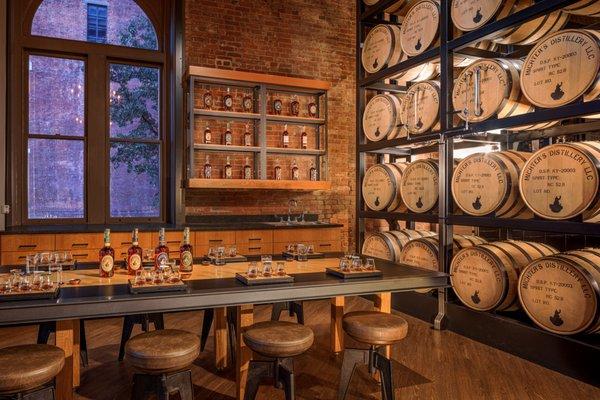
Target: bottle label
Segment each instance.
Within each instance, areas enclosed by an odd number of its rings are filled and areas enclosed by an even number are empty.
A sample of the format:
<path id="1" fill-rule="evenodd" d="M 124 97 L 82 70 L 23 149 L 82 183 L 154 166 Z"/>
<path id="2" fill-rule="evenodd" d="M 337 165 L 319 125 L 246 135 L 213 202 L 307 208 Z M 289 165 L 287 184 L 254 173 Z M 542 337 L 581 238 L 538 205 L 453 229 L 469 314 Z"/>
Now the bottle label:
<path id="1" fill-rule="evenodd" d="M 299 171 L 297 168 L 292 170 L 292 177 L 294 180 L 298 180 L 299 178 Z"/>
<path id="2" fill-rule="evenodd" d="M 248 146 L 252 146 L 252 136 L 250 135 L 246 135 L 245 138 L 245 145 Z"/>
<path id="3" fill-rule="evenodd" d="M 303 147 L 307 147 L 308 142 L 308 138 L 305 134 L 305 136 L 302 136 L 302 145 Z"/>
<path id="4" fill-rule="evenodd" d="M 181 255 L 180 260 L 182 269 L 187 270 L 191 270 L 193 265 L 193 256 L 191 252 L 189 251 L 185 251 L 181 253 Z"/>
<path id="5" fill-rule="evenodd" d="M 141 258 L 139 254 L 134 254 L 130 256 L 129 261 L 129 268 L 134 271 L 136 271 L 141 267 L 142 263 L 142 262 Z"/>
<path id="6" fill-rule="evenodd" d="M 106 272 L 110 272 L 113 269 L 114 265 L 114 260 L 112 256 L 110 255 L 107 255 L 103 256 L 100 262 L 100 266 L 102 270 Z"/>
<path id="7" fill-rule="evenodd" d="M 167 264 L 169 260 L 169 256 L 168 253 L 164 252 L 160 252 L 162 253 L 157 254 L 156 259 L 156 264 L 159 265 L 159 266 L 164 264 L 165 265 Z"/>
<path id="8" fill-rule="evenodd" d="M 206 143 L 210 143 L 212 138 L 211 132 L 207 131 L 209 132 L 205 132 L 205 141 Z"/>
<path id="9" fill-rule="evenodd" d="M 226 134 L 225 137 L 225 144 L 230 145 L 232 144 L 232 135 L 230 134 Z"/>
<path id="10" fill-rule="evenodd" d="M 285 144 L 289 144 L 289 137 L 288 135 L 284 135 L 283 138 L 283 143 Z"/>
<path id="11" fill-rule="evenodd" d="M 313 181 L 317 181 L 317 170 L 313 168 L 312 170 L 311 168 L 310 175 L 310 179 Z"/>
<path id="12" fill-rule="evenodd" d="M 232 178 L 232 169 L 231 167 L 227 167 L 225 170 L 225 175 L 227 179 Z"/>
<path id="13" fill-rule="evenodd" d="M 282 179 L 281 168 L 277 168 L 275 171 L 275 178 L 276 180 L 280 180 Z"/>
<path id="14" fill-rule="evenodd" d="M 204 170 L 204 173 L 206 179 L 211 178 L 211 168 L 210 166 L 206 166 Z"/>
<path id="15" fill-rule="evenodd" d="M 252 177 L 252 172 L 251 168 L 245 168 L 245 172 L 244 177 L 246 179 L 251 179 Z"/>

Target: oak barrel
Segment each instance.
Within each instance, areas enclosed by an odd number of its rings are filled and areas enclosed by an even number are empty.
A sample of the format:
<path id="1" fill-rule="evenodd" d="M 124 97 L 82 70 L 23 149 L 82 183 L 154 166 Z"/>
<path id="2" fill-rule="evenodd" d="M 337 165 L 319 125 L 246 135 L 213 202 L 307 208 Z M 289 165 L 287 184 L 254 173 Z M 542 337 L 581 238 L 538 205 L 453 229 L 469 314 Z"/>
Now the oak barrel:
<path id="1" fill-rule="evenodd" d="M 524 165 L 520 176 L 519 183 L 521 195 L 526 205 L 536 214 L 541 217 L 554 220 L 568 219 L 581 215 L 583 219 L 593 222 L 600 221 L 600 203 L 598 194 L 600 174 L 600 142 L 588 141 L 573 143 L 559 143 L 542 148 L 533 154 Z"/>
<path id="2" fill-rule="evenodd" d="M 401 252 L 400 262 L 406 264 L 417 267 L 437 271 L 439 268 L 439 240 L 438 235 L 413 239 L 404 245 Z M 486 243 L 486 240 L 478 236 L 472 235 L 467 235 L 453 234 L 453 248 L 455 252 L 461 249 L 481 244 Z"/>
<path id="3" fill-rule="evenodd" d="M 362 248 L 362 255 L 367 256 L 374 257 L 394 262 L 400 262 L 400 258 L 402 247 L 411 240 L 418 238 L 436 235 L 437 233 L 423 230 L 417 230 L 404 229 L 400 230 L 372 233 L 366 236 Z"/>
<path id="4" fill-rule="evenodd" d="M 440 12 L 439 2 L 432 0 L 420 0 L 413 5 L 407 13 L 402 23 L 400 31 L 401 39 L 400 39 L 403 52 L 410 56 L 416 56 L 435 46 L 439 41 L 439 34 Z"/>
<path id="5" fill-rule="evenodd" d="M 404 121 L 407 131 L 412 134 L 421 134 L 433 130 L 439 129 L 439 116 L 440 96 L 439 81 L 429 80 L 412 85 L 407 91 L 405 97 L 405 121 Z"/>
<path id="6" fill-rule="evenodd" d="M 570 335 L 584 332 L 591 333 L 600 331 L 600 249 L 587 248 L 558 254 L 533 261 L 524 268 L 519 279 L 518 292 L 521 305 L 533 322 L 542 328 L 551 332 L 563 335 Z"/>
<path id="7" fill-rule="evenodd" d="M 440 67 L 438 63 L 430 62 L 425 62 L 402 72 L 395 76 L 390 79 L 396 80 L 399 85 L 407 85 L 408 82 L 421 82 L 432 79 L 436 78 L 439 74 Z M 400 61 L 403 62 L 409 58 L 405 53 Z"/>
<path id="8" fill-rule="evenodd" d="M 375 211 L 383 211 L 381 210 L 394 211 L 399 210 L 403 211 L 406 209 L 402 203 L 400 191 L 400 185 L 403 173 L 408 166 L 408 163 L 390 163 L 386 164 L 376 164 L 369 168 L 365 173 L 362 184 L 362 196 L 368 208 Z"/>
<path id="9" fill-rule="evenodd" d="M 511 218 L 528 218 L 533 215 L 521 198 L 519 190 L 519 175 L 525 163 L 530 157 L 531 153 L 512 151 L 501 151 L 486 153 L 477 153 L 466 157 L 455 167 L 452 179 L 452 195 L 457 206 L 467 214 L 477 216 L 482 216 L 494 213 L 496 217 Z"/>
<path id="10" fill-rule="evenodd" d="M 484 244 L 460 250 L 455 254 L 450 267 L 450 278 L 453 289 L 460 301 L 468 307 L 477 311 L 506 310 L 518 310 L 517 290 L 518 280 L 521 269 L 532 261 L 542 257 L 557 253 L 557 250 L 547 245 L 540 243 L 509 240 Z"/>
<path id="11" fill-rule="evenodd" d="M 364 42 L 361 57 L 362 65 L 366 72 L 371 73 L 377 72 L 384 68 L 391 66 L 398 63 L 402 56 L 402 51 L 400 43 L 400 27 L 389 24 L 380 24 L 371 29 L 367 35 Z"/>
<path id="12" fill-rule="evenodd" d="M 534 111 L 533 107 L 521 92 L 519 80 L 519 75 L 522 65 L 522 61 L 518 60 L 492 59 L 483 59 L 472 64 L 463 70 L 455 81 L 452 93 L 452 100 L 454 109 L 459 111 L 458 116 L 463 120 L 471 122 L 480 122 L 493 117 L 503 118 L 522 114 Z"/>
<path id="13" fill-rule="evenodd" d="M 365 108 L 363 115 L 363 131 L 368 140 L 377 141 L 388 138 L 389 139 L 396 137 L 402 125 L 401 119 L 402 105 L 402 100 L 404 96 L 400 96 L 388 94 L 379 94 L 370 99 Z"/>
<path id="14" fill-rule="evenodd" d="M 532 48 L 524 62 L 520 78 L 522 91 L 530 102 L 539 107 L 550 108 L 562 106 L 572 102 L 582 96 L 584 101 L 590 101 L 596 99 L 600 94 L 600 80 L 598 76 L 600 64 L 600 33 L 596 31 L 568 29 L 549 35 Z"/>
<path id="15" fill-rule="evenodd" d="M 403 202 L 409 210 L 418 213 L 425 213 L 430 211 L 436 207 L 439 195 L 438 190 L 439 175 L 438 166 L 438 160 L 425 159 L 412 162 L 403 172 L 400 187 L 401 198 Z"/>
<path id="16" fill-rule="evenodd" d="M 600 1 L 596 0 L 581 0 L 563 8 L 563 11 L 571 14 L 587 16 L 595 17 L 600 16 Z"/>

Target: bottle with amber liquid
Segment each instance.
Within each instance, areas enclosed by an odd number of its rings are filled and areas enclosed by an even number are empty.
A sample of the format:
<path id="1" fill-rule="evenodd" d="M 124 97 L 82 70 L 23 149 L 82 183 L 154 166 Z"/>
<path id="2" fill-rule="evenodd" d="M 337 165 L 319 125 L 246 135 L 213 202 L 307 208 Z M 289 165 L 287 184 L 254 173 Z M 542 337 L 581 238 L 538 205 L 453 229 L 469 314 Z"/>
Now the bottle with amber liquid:
<path id="1" fill-rule="evenodd" d="M 295 159 L 294 161 L 293 159 L 291 166 L 291 179 L 294 180 L 299 180 L 299 169 Z"/>
<path id="2" fill-rule="evenodd" d="M 115 250 L 111 247 L 110 238 L 110 229 L 105 229 L 104 234 L 104 244 L 103 248 L 99 252 L 99 270 L 100 276 L 105 278 L 114 276 L 114 260 Z"/>
<path id="3" fill-rule="evenodd" d="M 245 125 L 244 141 L 244 145 L 247 146 L 252 146 L 253 144 L 253 135 L 250 133 L 248 124 Z"/>
<path id="4" fill-rule="evenodd" d="M 139 229 L 135 228 L 132 233 L 132 245 L 128 250 L 127 263 L 128 275 L 135 275 L 138 270 L 140 270 L 142 263 L 143 250 L 139 245 L 139 235 L 138 230 Z"/>
<path id="5" fill-rule="evenodd" d="M 290 140 L 288 131 L 287 127 L 287 123 L 284 127 L 284 130 L 282 134 L 282 147 L 284 148 L 288 148 L 289 146 L 289 140 Z"/>
<path id="6" fill-rule="evenodd" d="M 249 180 L 253 178 L 252 173 L 252 168 L 249 161 L 249 157 L 246 157 L 245 159 L 245 163 L 243 169 L 243 179 L 245 179 Z"/>
<path id="7" fill-rule="evenodd" d="M 282 170 L 278 159 L 275 160 L 274 175 L 274 179 L 277 180 L 281 180 L 282 178 Z"/>
<path id="8" fill-rule="evenodd" d="M 232 145 L 233 141 L 233 135 L 231 129 L 231 125 L 228 121 L 227 126 L 227 127 L 223 137 L 223 144 L 226 145 Z"/>
<path id="9" fill-rule="evenodd" d="M 232 166 L 230 162 L 230 158 L 231 157 L 227 156 L 226 161 L 226 163 L 223 170 L 223 178 L 226 179 L 232 179 L 233 177 L 233 171 Z"/>
<path id="10" fill-rule="evenodd" d="M 205 162 L 203 170 L 205 179 L 211 179 L 212 177 L 212 167 L 210 163 L 209 156 L 208 154 L 206 157 L 206 162 Z"/>
<path id="11" fill-rule="evenodd" d="M 204 143 L 207 144 L 211 144 L 212 142 L 212 132 L 209 126 L 207 125 L 204 132 Z"/>
<path id="12" fill-rule="evenodd" d="M 169 250 L 166 244 L 165 229 L 161 228 L 159 231 L 159 242 L 155 250 L 155 269 L 158 270 L 162 265 L 166 265 L 169 260 Z"/>
<path id="13" fill-rule="evenodd" d="M 186 226 L 183 233 L 183 240 L 182 244 L 180 248 L 180 271 L 185 272 L 192 272 L 193 268 L 193 248 L 190 242 L 190 229 Z"/>
<path id="14" fill-rule="evenodd" d="M 311 164 L 309 171 L 309 177 L 310 181 L 317 181 L 318 179 L 318 172 L 313 161 Z"/>
<path id="15" fill-rule="evenodd" d="M 302 127 L 301 140 L 301 148 L 303 149 L 307 149 L 308 147 L 308 137 L 305 126 Z"/>

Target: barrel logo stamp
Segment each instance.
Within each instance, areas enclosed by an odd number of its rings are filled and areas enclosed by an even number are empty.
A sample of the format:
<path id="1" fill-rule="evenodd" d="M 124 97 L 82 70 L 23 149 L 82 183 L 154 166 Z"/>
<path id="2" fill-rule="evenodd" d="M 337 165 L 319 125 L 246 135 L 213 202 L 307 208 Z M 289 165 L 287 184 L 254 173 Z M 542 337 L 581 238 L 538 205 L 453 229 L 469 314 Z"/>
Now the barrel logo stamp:
<path id="1" fill-rule="evenodd" d="M 110 272 L 113 268 L 114 264 L 114 260 L 112 256 L 110 255 L 104 255 L 100 262 L 100 266 L 102 270 L 106 272 Z"/>
<path id="2" fill-rule="evenodd" d="M 555 310 L 554 313 L 549 319 L 552 324 L 557 327 L 561 326 L 564 322 L 562 318 L 560 317 L 561 311 L 562 310 Z"/>
<path id="3" fill-rule="evenodd" d="M 481 298 L 479 296 L 479 290 L 475 290 L 474 294 L 471 296 L 471 300 L 472 300 L 474 304 L 479 304 L 481 302 Z"/>
<path id="4" fill-rule="evenodd" d="M 483 16 L 481 13 L 481 7 L 479 7 L 476 12 L 475 16 L 473 17 L 473 21 L 474 23 L 478 23 L 482 20 Z"/>
<path id="5" fill-rule="evenodd" d="M 134 254 L 130 256 L 129 261 L 129 265 L 130 269 L 135 271 L 139 269 L 140 268 L 142 264 L 140 255 L 138 254 Z"/>
<path id="6" fill-rule="evenodd" d="M 419 196 L 417 201 L 416 203 L 416 207 L 420 209 L 423 207 L 422 196 Z"/>
<path id="7" fill-rule="evenodd" d="M 189 251 L 184 251 L 181 255 L 181 262 L 182 266 L 186 267 L 190 267 L 193 263 L 193 257 L 191 252 Z"/>
<path id="8" fill-rule="evenodd" d="M 561 210 L 562 212 L 563 207 L 560 201 L 562 196 L 557 196 L 554 198 L 554 202 L 549 205 L 550 210 L 554 213 L 560 213 Z"/>
<path id="9" fill-rule="evenodd" d="M 159 265 L 167 264 L 169 259 L 168 253 L 164 252 L 160 252 L 156 257 L 156 263 Z"/>
<path id="10" fill-rule="evenodd" d="M 554 100 L 560 100 L 564 95 L 565 94 L 562 88 L 563 83 L 561 82 L 559 83 L 557 83 L 556 86 L 555 90 L 551 93 L 550 97 Z"/>
<path id="11" fill-rule="evenodd" d="M 481 200 L 481 196 L 477 196 L 475 200 L 472 204 L 473 208 L 476 210 L 480 210 L 482 206 Z"/>

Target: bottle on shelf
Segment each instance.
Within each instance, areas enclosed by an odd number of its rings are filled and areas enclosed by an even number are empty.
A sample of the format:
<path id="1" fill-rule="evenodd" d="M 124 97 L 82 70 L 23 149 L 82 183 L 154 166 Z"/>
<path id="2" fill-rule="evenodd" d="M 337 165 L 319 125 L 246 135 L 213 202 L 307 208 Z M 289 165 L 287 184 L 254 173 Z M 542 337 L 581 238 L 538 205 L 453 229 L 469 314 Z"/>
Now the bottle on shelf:
<path id="1" fill-rule="evenodd" d="M 308 147 L 308 137 L 305 126 L 302 127 L 301 140 L 301 148 L 303 149 L 307 149 Z"/>
<path id="2" fill-rule="evenodd" d="M 205 179 L 211 179 L 212 177 L 212 167 L 210 163 L 209 156 L 210 155 L 206 155 L 206 161 L 203 168 L 204 176 Z"/>
<path id="3" fill-rule="evenodd" d="M 155 250 L 155 269 L 159 269 L 167 264 L 169 260 L 169 250 L 166 244 L 165 232 L 165 228 L 160 228 L 159 233 L 159 242 Z"/>
<path id="4" fill-rule="evenodd" d="M 233 135 L 231 129 L 231 124 L 229 121 L 227 124 L 226 130 L 224 134 L 223 139 L 224 145 L 232 145 L 233 143 Z"/>
<path id="5" fill-rule="evenodd" d="M 203 98 L 203 100 L 205 108 L 207 109 L 211 109 L 213 104 L 213 98 L 212 94 L 210 90 L 208 90 L 204 93 Z"/>
<path id="6" fill-rule="evenodd" d="M 229 87 L 226 89 L 227 91 L 223 98 L 223 103 L 225 110 L 230 111 L 232 111 L 233 107 L 233 98 L 231 94 L 230 93 L 230 89 Z"/>
<path id="7" fill-rule="evenodd" d="M 249 124 L 246 124 L 245 126 L 244 141 L 244 145 L 247 146 L 252 146 L 253 144 L 253 136 L 249 129 Z"/>
<path id="8" fill-rule="evenodd" d="M 245 158 L 245 162 L 243 170 L 243 178 L 248 180 L 253 178 L 252 172 L 252 168 L 249 161 L 249 157 L 248 156 Z"/>
<path id="9" fill-rule="evenodd" d="M 293 161 L 292 159 L 291 170 L 291 179 L 294 180 L 299 180 L 299 169 L 295 159 Z"/>
<path id="10" fill-rule="evenodd" d="M 223 172 L 223 178 L 226 179 L 232 179 L 233 177 L 233 171 L 232 166 L 230 160 L 230 156 L 227 156 L 226 161 Z"/>
<path id="11" fill-rule="evenodd" d="M 138 270 L 142 267 L 142 261 L 143 251 L 139 244 L 139 237 L 138 228 L 135 228 L 132 233 L 132 245 L 129 247 L 127 255 L 127 267 L 129 275 L 135 275 Z"/>
<path id="12" fill-rule="evenodd" d="M 287 123 L 284 127 L 284 130 L 282 134 L 282 147 L 284 148 L 288 148 L 289 146 L 289 136 Z"/>
<path id="13" fill-rule="evenodd" d="M 204 143 L 207 144 L 211 144 L 212 142 L 212 133 L 210 128 L 209 125 L 207 125 L 204 131 Z"/>
<path id="14" fill-rule="evenodd" d="M 313 161 L 311 164 L 309 171 L 309 177 L 310 181 L 317 181 L 318 179 L 318 172 Z"/>
<path id="15" fill-rule="evenodd" d="M 183 233 L 183 240 L 182 244 L 180 248 L 180 271 L 185 272 L 192 272 L 193 268 L 193 248 L 190 242 L 190 229 L 187 227 L 185 227 Z"/>
<path id="16" fill-rule="evenodd" d="M 102 249 L 100 249 L 99 254 L 100 267 L 99 269 L 100 277 L 112 277 L 114 274 L 114 257 L 115 253 L 113 248 L 111 247 L 110 238 L 110 229 L 105 229 L 104 234 L 104 245 Z"/>
<path id="17" fill-rule="evenodd" d="M 282 178 L 282 170 L 278 159 L 275 160 L 274 173 L 274 179 L 277 180 L 281 180 Z"/>

